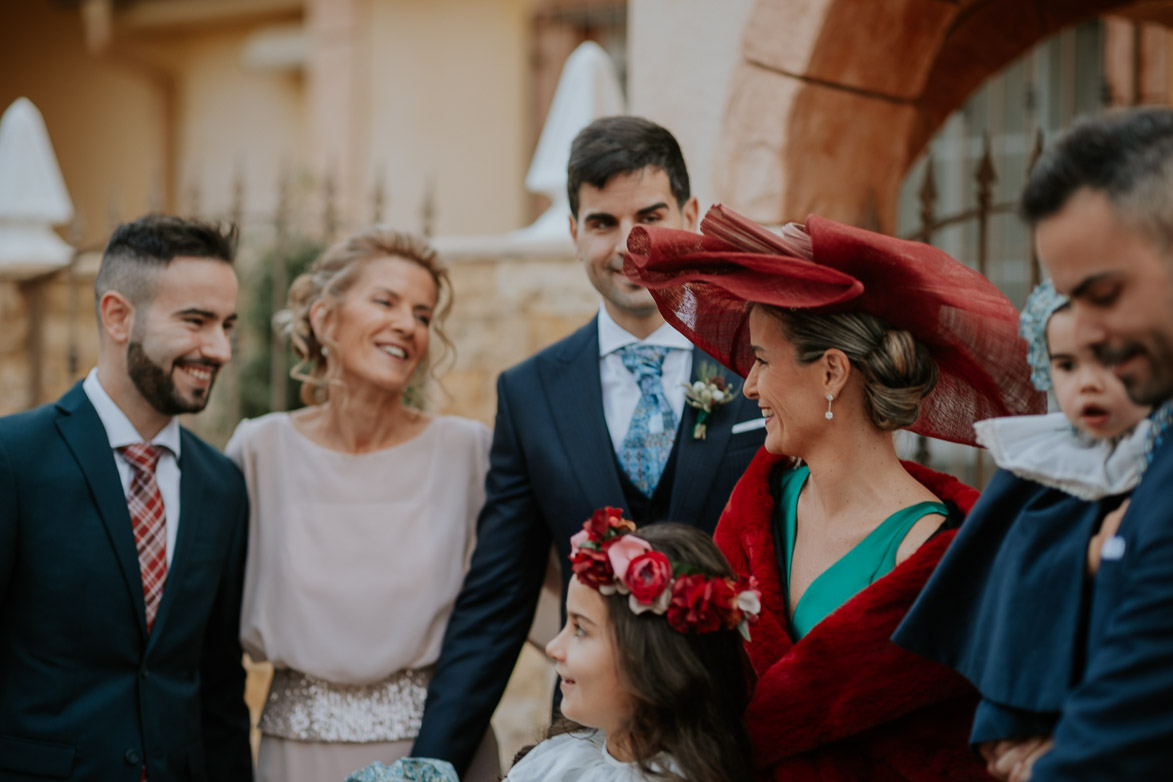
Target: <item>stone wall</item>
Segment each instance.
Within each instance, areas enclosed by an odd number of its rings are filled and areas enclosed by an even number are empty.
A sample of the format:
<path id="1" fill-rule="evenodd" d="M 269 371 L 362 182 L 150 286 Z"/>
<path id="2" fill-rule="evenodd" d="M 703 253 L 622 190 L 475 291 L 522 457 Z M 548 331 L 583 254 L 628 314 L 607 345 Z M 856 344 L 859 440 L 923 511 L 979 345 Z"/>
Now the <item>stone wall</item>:
<path id="1" fill-rule="evenodd" d="M 442 383 L 450 399 L 441 410 L 478 419 L 492 425 L 495 408 L 495 382 L 499 372 L 576 330 L 598 310 L 599 298 L 579 264 L 568 253 L 560 257 L 516 255 L 501 258 L 467 257 L 450 258 L 450 271 L 456 300 L 447 329 L 456 346 L 456 363 Z"/>
<path id="2" fill-rule="evenodd" d="M 93 308 L 92 286 L 97 263 L 83 261 L 72 275 L 64 270 L 47 279 L 26 283 L 0 282 L 0 415 L 5 415 L 56 399 L 95 364 L 97 359 L 97 326 Z M 39 364 L 39 378 L 34 378 L 32 371 Z M 77 370 L 71 372 L 71 353 Z"/>

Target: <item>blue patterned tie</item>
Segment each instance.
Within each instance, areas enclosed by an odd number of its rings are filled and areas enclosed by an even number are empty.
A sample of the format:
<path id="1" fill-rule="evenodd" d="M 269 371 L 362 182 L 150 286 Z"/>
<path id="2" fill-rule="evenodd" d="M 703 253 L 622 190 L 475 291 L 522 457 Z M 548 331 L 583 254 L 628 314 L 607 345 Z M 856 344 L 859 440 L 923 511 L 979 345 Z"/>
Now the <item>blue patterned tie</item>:
<path id="1" fill-rule="evenodd" d="M 668 348 L 631 344 L 618 351 L 624 365 L 634 376 L 641 392 L 619 455 L 621 464 L 634 485 L 646 496 L 650 497 L 655 490 L 672 449 L 675 437 L 677 423 L 675 415 L 664 393 L 662 378 L 662 366 Z"/>

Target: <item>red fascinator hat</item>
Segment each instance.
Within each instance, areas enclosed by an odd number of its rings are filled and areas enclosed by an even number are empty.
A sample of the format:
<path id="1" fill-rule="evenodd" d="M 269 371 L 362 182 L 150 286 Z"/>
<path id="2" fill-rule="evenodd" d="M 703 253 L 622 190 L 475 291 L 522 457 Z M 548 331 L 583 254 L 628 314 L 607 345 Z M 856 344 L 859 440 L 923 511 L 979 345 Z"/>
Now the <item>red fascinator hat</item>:
<path id="1" fill-rule="evenodd" d="M 1046 397 L 1031 385 L 1026 343 L 1018 335 L 1018 311 L 988 279 L 931 245 L 894 238 L 811 215 L 804 227 L 789 225 L 778 235 L 722 206 L 713 207 L 701 223 L 701 234 L 652 226 L 636 226 L 629 235 L 625 274 L 650 290 L 664 318 L 695 344 L 744 377 L 752 366 L 748 321 L 751 302 L 822 313 L 863 311 L 910 333 L 929 349 L 941 373 L 934 391 L 922 401 L 919 417 L 910 430 L 918 434 L 974 445 L 973 423 L 986 418 L 1046 412 Z"/>

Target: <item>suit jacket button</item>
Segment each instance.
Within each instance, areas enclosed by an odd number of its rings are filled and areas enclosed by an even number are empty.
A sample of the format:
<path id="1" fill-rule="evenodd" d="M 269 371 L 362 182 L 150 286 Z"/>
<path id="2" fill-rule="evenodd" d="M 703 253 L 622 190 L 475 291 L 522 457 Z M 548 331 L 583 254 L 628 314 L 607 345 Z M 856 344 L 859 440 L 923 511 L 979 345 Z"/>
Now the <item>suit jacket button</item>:
<path id="1" fill-rule="evenodd" d="M 141 757 L 138 751 L 132 748 L 125 751 L 124 755 L 124 759 L 127 764 L 133 766 L 139 765 L 141 762 Z"/>
<path id="2" fill-rule="evenodd" d="M 145 679 L 149 678 L 150 674 L 148 669 L 145 667 L 140 670 L 140 674 L 141 678 Z"/>

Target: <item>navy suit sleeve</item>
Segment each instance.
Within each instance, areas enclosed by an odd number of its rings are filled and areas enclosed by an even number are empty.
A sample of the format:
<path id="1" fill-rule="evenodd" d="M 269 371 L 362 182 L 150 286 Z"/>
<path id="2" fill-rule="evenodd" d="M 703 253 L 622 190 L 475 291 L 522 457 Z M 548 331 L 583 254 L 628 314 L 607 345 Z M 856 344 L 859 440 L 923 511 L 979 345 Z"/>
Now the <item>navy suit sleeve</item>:
<path id="1" fill-rule="evenodd" d="M 525 400 L 511 400 L 507 375 L 501 375 L 497 383 L 498 405 L 486 484 L 486 503 L 477 520 L 477 541 L 471 563 L 444 636 L 441 653 L 428 693 L 421 728 L 412 751 L 412 756 L 440 758 L 451 762 L 463 776 L 484 734 L 504 690 L 529 631 L 541 588 L 551 540 L 534 497 L 522 439 L 515 422 L 513 401 L 524 407 Z"/>
<path id="2" fill-rule="evenodd" d="M 0 441 L 0 605 L 4 604 L 14 565 L 17 543 L 18 509 L 17 505 L 18 501 L 14 477 L 8 457 L 2 441 Z"/>
<path id="3" fill-rule="evenodd" d="M 1127 580 L 1111 593 L 1116 599 L 1102 637 L 1091 651 L 1084 679 L 1067 700 L 1054 734 L 1055 748 L 1036 763 L 1032 777 L 1035 782 L 1054 782 L 1058 780 L 1146 780 L 1167 779 L 1173 766 L 1173 526 L 1167 505 L 1161 509 L 1165 518 L 1151 520 L 1164 528 L 1145 538 L 1138 550 L 1110 570 L 1103 565 L 1098 577 Z M 1132 511 L 1141 511 L 1134 503 Z"/>
<path id="4" fill-rule="evenodd" d="M 250 719 L 244 700 L 245 674 L 242 663 L 243 653 L 239 640 L 239 630 L 247 531 L 248 504 L 242 477 L 237 473 L 234 477 L 239 485 L 230 553 L 206 628 L 201 669 L 201 699 L 204 752 L 208 779 L 230 782 L 250 782 L 253 778 L 249 735 Z"/>

